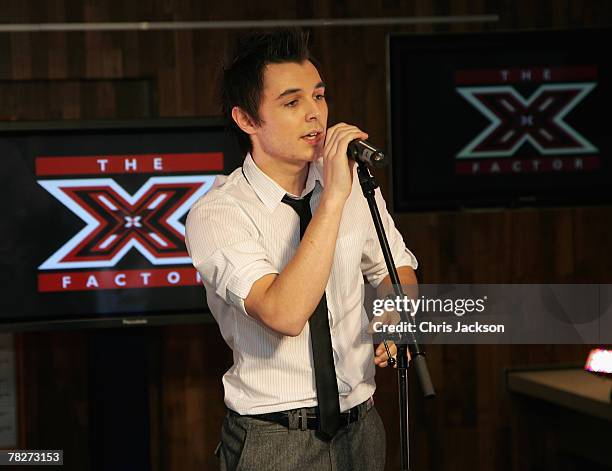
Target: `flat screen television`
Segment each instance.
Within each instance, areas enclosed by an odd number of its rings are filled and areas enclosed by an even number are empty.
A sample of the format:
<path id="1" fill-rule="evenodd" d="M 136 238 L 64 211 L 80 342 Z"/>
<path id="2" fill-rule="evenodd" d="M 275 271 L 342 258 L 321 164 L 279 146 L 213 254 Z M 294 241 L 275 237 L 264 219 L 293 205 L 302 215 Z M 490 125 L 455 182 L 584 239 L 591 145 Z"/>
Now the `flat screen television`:
<path id="1" fill-rule="evenodd" d="M 409 34 L 391 34 L 388 40 L 388 88 L 394 207 L 396 211 L 431 210 L 497 206 L 507 207 L 527 205 L 542 206 L 610 203 L 612 199 L 612 134 L 609 129 L 608 107 L 612 106 L 612 62 L 609 58 L 609 45 L 612 41 L 612 29 L 595 30 L 509 32 L 423 35 Z"/>
<path id="2" fill-rule="evenodd" d="M 212 187 L 216 175 L 229 173 L 241 164 L 239 149 L 219 119 L 175 119 L 117 122 L 0 123 L 1 193 L 5 206 L 0 245 L 3 279 L 0 288 L 0 329 L 6 331 L 84 326 L 110 326 L 197 321 L 206 318 L 205 292 L 188 256 L 184 242 L 184 224 L 190 206 Z"/>

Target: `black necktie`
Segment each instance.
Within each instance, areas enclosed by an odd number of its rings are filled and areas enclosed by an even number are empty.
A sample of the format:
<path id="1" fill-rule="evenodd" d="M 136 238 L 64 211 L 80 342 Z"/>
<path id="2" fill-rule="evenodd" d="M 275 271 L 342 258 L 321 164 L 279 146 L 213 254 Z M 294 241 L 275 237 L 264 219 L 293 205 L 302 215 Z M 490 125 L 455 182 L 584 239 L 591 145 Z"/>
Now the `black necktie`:
<path id="1" fill-rule="evenodd" d="M 333 438 L 340 425 L 340 414 L 339 397 L 333 356 L 325 291 L 314 312 L 309 319 L 309 323 L 313 356 L 318 408 L 319 432 L 327 439 Z M 292 207 L 300 217 L 300 240 L 301 240 L 311 219 L 310 200 L 312 192 L 301 199 L 296 199 L 286 195 L 282 198 L 282 202 Z"/>

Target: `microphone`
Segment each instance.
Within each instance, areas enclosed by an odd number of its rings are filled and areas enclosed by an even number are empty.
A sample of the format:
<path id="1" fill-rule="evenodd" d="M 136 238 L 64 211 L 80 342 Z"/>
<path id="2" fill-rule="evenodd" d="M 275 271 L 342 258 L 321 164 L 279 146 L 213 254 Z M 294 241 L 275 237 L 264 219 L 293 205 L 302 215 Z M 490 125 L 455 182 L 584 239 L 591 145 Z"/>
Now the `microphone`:
<path id="1" fill-rule="evenodd" d="M 388 158 L 382 151 L 376 148 L 366 141 L 358 139 L 355 139 L 349 143 L 347 150 L 347 156 L 351 159 L 357 162 L 362 162 L 371 166 L 378 168 L 386 166 L 388 163 Z"/>

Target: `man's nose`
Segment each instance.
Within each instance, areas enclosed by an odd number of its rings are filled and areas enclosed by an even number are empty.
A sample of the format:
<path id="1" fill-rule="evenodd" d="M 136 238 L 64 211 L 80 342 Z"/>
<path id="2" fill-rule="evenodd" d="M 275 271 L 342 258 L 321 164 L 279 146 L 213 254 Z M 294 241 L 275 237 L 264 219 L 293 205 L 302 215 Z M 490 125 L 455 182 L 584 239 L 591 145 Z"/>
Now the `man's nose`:
<path id="1" fill-rule="evenodd" d="M 310 121 L 314 119 L 319 119 L 321 115 L 321 111 L 319 107 L 319 103 L 313 100 L 309 101 L 310 107 L 307 112 L 306 115 L 306 121 Z"/>

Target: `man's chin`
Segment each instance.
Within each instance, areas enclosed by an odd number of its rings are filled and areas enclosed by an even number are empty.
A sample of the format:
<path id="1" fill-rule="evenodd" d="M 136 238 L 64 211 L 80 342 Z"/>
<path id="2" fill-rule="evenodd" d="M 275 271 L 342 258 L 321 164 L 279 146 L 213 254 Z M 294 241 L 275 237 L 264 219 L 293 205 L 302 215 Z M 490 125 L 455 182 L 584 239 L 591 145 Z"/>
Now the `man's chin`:
<path id="1" fill-rule="evenodd" d="M 324 151 L 323 146 L 318 146 L 312 149 L 311 157 L 310 161 L 315 161 L 319 160 L 323 158 Z"/>

